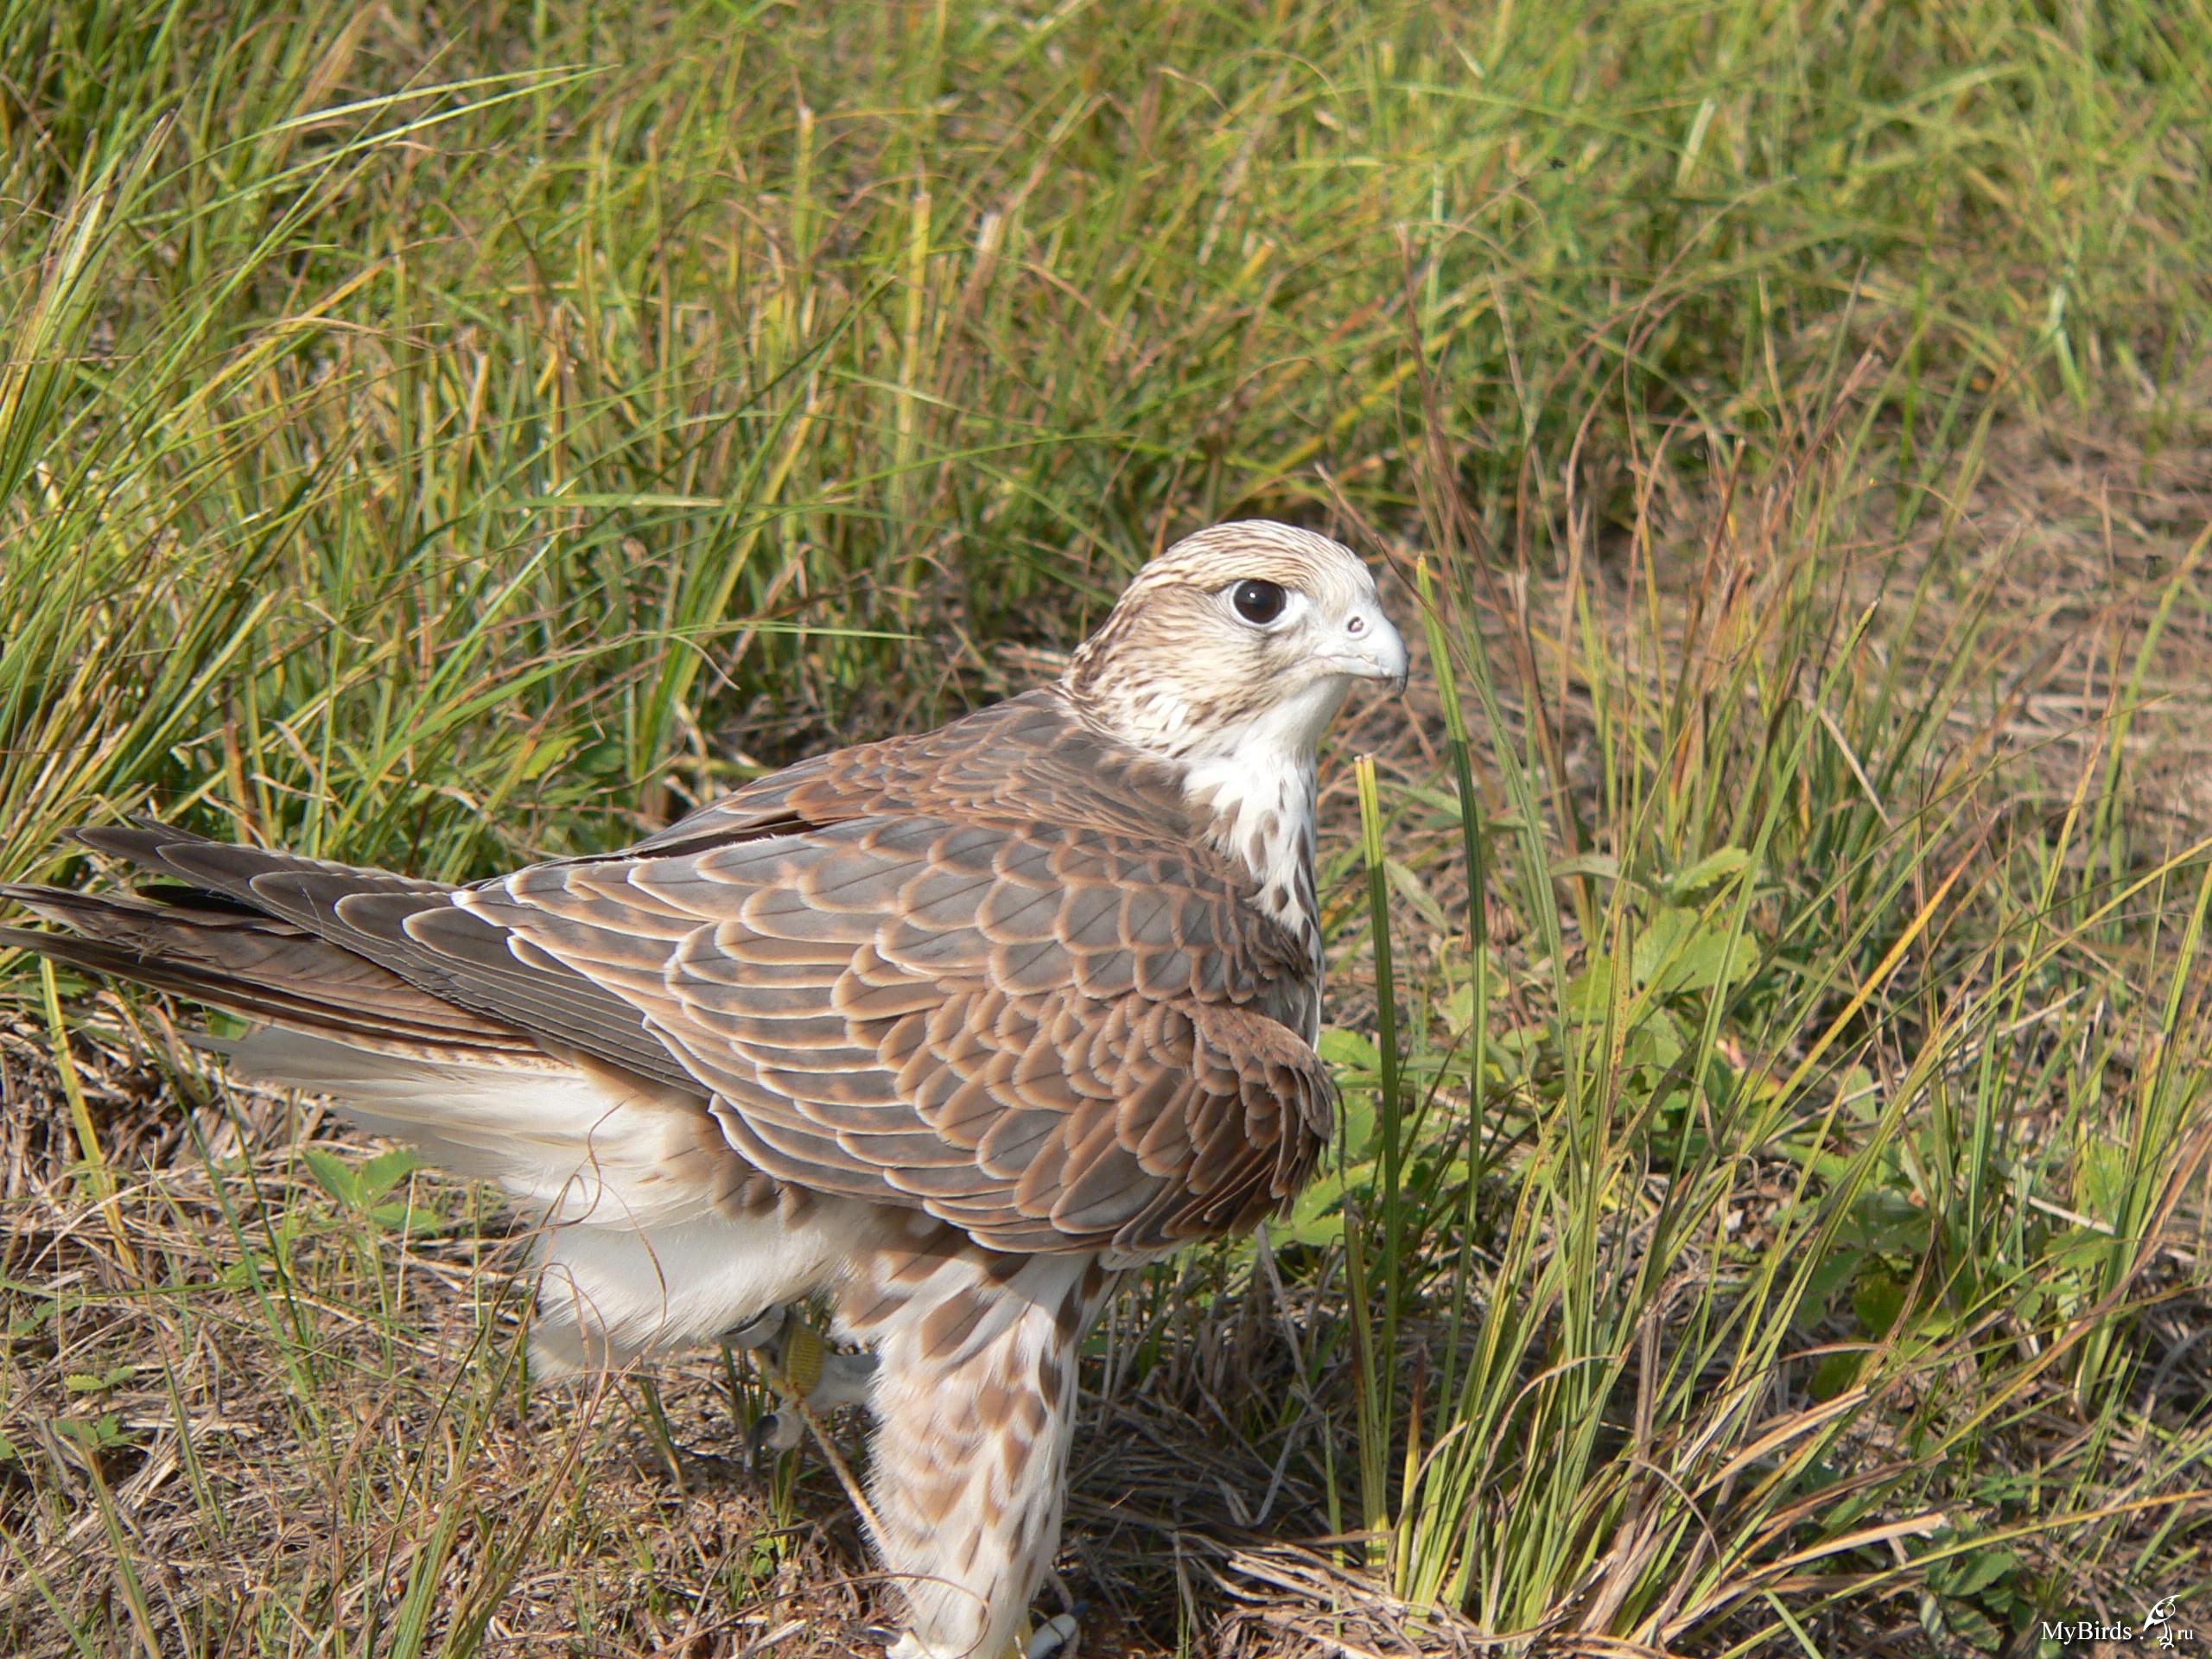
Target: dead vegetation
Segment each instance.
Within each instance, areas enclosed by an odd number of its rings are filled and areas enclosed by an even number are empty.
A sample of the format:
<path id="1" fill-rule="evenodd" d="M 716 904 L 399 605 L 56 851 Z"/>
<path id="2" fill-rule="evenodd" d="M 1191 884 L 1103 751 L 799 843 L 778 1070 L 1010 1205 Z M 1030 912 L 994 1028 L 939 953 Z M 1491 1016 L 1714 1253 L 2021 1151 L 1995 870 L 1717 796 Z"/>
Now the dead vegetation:
<path id="1" fill-rule="evenodd" d="M 766 1396 L 746 1361 L 717 1357 L 574 1391 L 523 1384 L 516 1239 L 482 1194 L 412 1173 L 360 1204 L 330 1188 L 303 1153 L 359 1142 L 313 1105 L 227 1088 L 175 1037 L 162 1009 L 106 995 L 73 1021 L 66 1085 L 44 1026 L 20 1022 L 0 1039 L 8 1433 L 0 1619 L 11 1652 L 66 1652 L 71 1630 L 112 1629 L 158 1654 L 315 1647 L 325 1627 L 429 1651 L 467 1631 L 487 1654 L 841 1655 L 866 1650 L 882 1605 L 836 1478 L 811 1450 L 778 1471 L 744 1466 L 745 1427 Z M 1117 1306 L 1093 1353 L 1062 1577 L 1096 1655 L 1460 1655 L 1497 1651 L 1504 1637 L 1444 1611 L 1406 1605 L 1331 1519 L 1319 1470 L 1354 1456 L 1357 1380 L 1348 1344 L 1316 1366 L 1311 1353 L 1348 1319 L 1342 1262 L 1285 1274 L 1272 1255 L 1201 1256 Z M 2004 751 L 2005 810 L 2056 810 L 2107 740 L 2118 669 L 2140 648 L 2205 507 L 2190 458 L 2026 429 L 1997 433 L 1952 518 L 1861 551 L 1853 585 L 1871 599 L 1937 586 L 1936 612 L 1977 606 L 2018 669 L 1976 728 L 1960 709 L 1944 741 Z M 2209 1213 L 2201 1167 L 2169 1210 L 2141 1287 L 2139 1414 L 2125 1434 L 2091 1438 L 2062 1388 L 2022 1410 L 1994 1455 L 2063 1467 L 2080 1492 L 2145 1455 L 2144 1433 L 2184 1433 L 2204 1408 Z M 1668 674 L 1748 626 L 1709 605 L 1716 590 L 1755 611 L 1789 500 L 1676 526 L 1636 550 L 1657 569 L 1657 639 L 1624 626 L 1620 673 Z M 2212 615 L 2193 603 L 2167 611 L 2127 748 L 2163 843 L 2206 834 L 2200 733 Z M 1365 710 L 1344 745 L 1378 753 L 1408 790 L 1440 774 L 1442 726 L 1433 675 L 1415 686 L 1410 724 L 1383 706 Z M 1789 1184 L 1784 1165 L 1731 1209 L 1730 1255 L 1682 1255 L 1652 1313 L 1664 1332 L 1756 1243 Z M 1639 558 L 1593 552 L 1522 588 L 1528 618 L 1638 605 Z M 1578 1611 L 1607 1597 L 1607 1563 L 1510 1648 L 1591 1656 L 1678 1650 L 1605 1635 Z M 1843 1651 L 1923 1651 L 1914 1577 L 1854 1605 Z M 1466 925 L 1467 891 L 1449 887 L 1451 827 L 1407 811 L 1396 849 L 1454 929 Z M 2168 1491 L 2120 1529 L 2171 1549 L 2212 1521 L 2212 1497 Z M 1373 1032 L 1373 960 L 1351 925 L 1332 985 L 1335 1020 Z M 1568 751 L 1594 752 L 1593 686 L 1566 671 L 1548 704 Z M 1408 1391 L 1435 1377 L 1448 1332 L 1433 1307 L 1401 1326 Z M 1533 928 L 1494 890 L 1486 924 L 1516 976 L 1528 975 Z M 1862 649 L 1924 656 L 1946 629 L 1927 612 L 1870 636 Z M 1874 1465 L 1911 1457 L 1892 1432 L 1856 1433 L 1835 1455 Z M 1775 1381 L 1774 1422 L 1804 1408 L 1808 1360 Z M 2055 1578 L 2069 1574 L 2065 1538 L 2029 1536 L 2020 1548 Z M 1651 1235 L 1630 1205 L 1615 1271 L 1627 1273 Z M 2082 1583 L 2120 1609 L 2134 1586 L 2117 1567 Z M 1329 798 L 1339 839 L 1358 829 L 1341 768 Z M 1694 1651 L 1722 1650 L 1737 1621 L 1707 1618 Z M 1418 940 L 1433 916 L 1401 899 L 1401 938 Z M 1537 1020 L 1532 1001 L 1507 998 L 1499 1022 Z"/>

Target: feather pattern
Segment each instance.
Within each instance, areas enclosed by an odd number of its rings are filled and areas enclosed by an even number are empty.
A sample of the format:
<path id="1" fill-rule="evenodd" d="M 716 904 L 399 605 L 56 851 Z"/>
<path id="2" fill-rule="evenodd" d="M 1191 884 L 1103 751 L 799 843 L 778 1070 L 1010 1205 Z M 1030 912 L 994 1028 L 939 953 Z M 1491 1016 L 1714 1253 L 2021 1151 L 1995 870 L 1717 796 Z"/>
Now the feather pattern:
<path id="1" fill-rule="evenodd" d="M 1062 679 L 927 733 L 855 745 L 760 779 L 621 852 L 550 861 L 463 887 L 207 839 L 154 823 L 79 830 L 81 842 L 166 883 L 136 894 L 0 888 L 62 932 L 0 928 L 0 940 L 239 1012 L 264 1027 L 231 1048 L 238 1073 L 332 1094 L 365 1126 L 413 1140 L 456 1170 L 496 1180 L 541 1223 L 535 1361 L 548 1371 L 631 1362 L 747 1327 L 785 1301 L 827 1293 L 847 1337 L 876 1344 L 874 1537 L 913 1610 L 899 1659 L 997 1659 L 1056 1547 L 1077 1340 L 1119 1273 L 1196 1239 L 1245 1230 L 1296 1195 L 1332 1132 L 1332 1085 L 1316 1052 L 1322 961 L 1313 869 L 1315 742 L 1351 679 L 1403 680 L 1405 655 L 1357 560 L 1325 538 L 1272 524 L 1202 531 L 1146 567 Z"/>

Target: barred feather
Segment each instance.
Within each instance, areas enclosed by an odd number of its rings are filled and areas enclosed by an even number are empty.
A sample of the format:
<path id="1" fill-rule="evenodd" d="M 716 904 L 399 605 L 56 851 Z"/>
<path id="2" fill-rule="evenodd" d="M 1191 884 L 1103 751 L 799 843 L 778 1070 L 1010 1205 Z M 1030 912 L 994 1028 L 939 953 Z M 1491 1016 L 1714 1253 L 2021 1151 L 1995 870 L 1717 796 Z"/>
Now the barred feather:
<path id="1" fill-rule="evenodd" d="M 620 854 L 540 863 L 473 887 L 206 840 L 155 823 L 79 830 L 82 842 L 170 884 L 133 895 L 0 888 L 64 932 L 0 927 L 0 940 L 234 1010 L 266 1026 L 234 1048 L 240 1073 L 331 1093 L 365 1126 L 416 1141 L 454 1169 L 497 1180 L 543 1224 L 535 1357 L 545 1370 L 625 1363 L 725 1335 L 791 1299 L 832 1293 L 845 1335 L 877 1343 L 874 1538 L 914 1611 L 899 1659 L 996 1659 L 1056 1548 L 1077 1340 L 1118 1272 L 1197 1239 L 1244 1230 L 1296 1195 L 1332 1133 L 1332 1085 L 1316 1054 L 1321 953 L 1313 876 L 1314 744 L 1352 678 L 1403 680 L 1405 655 L 1357 560 L 1331 541 L 1274 524 L 1202 531 L 1147 568 L 1063 679 L 929 733 L 854 746 L 762 779 Z"/>

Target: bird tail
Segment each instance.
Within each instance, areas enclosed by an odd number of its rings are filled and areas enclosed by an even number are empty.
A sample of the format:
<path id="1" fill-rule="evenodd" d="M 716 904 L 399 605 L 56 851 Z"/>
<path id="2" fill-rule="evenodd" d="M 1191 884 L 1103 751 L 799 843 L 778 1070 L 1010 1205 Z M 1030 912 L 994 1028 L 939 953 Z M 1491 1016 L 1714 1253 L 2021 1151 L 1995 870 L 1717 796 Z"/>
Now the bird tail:
<path id="1" fill-rule="evenodd" d="M 270 1026 L 346 1045 L 415 1058 L 497 1062 L 543 1057 L 543 1049 L 522 1033 L 421 990 L 384 967 L 238 899 L 188 887 L 159 887 L 149 896 L 92 894 L 35 886 L 0 883 L 0 893 L 67 932 L 0 925 L 0 949 L 22 948 L 72 965 L 190 998 Z"/>
<path id="2" fill-rule="evenodd" d="M 744 1325 L 767 1306 L 810 1294 L 835 1267 L 855 1206 L 805 1198 L 734 1157 L 701 1090 L 543 1046 L 518 1028 L 446 1000 L 346 944 L 346 924 L 302 901 L 300 913 L 339 934 L 335 940 L 263 906 L 257 880 L 323 882 L 351 893 L 438 895 L 436 885 L 143 828 L 79 831 L 79 839 L 166 879 L 138 894 L 92 894 L 35 886 L 0 884 L 0 893 L 62 931 L 0 925 L 0 943 L 228 1010 L 257 1027 L 238 1039 L 196 1039 L 224 1055 L 232 1077 L 327 1095 L 360 1128 L 412 1142 L 450 1171 L 493 1180 L 543 1225 L 532 1249 L 543 1273 L 532 1351 L 540 1369 L 556 1373 L 681 1349 Z"/>

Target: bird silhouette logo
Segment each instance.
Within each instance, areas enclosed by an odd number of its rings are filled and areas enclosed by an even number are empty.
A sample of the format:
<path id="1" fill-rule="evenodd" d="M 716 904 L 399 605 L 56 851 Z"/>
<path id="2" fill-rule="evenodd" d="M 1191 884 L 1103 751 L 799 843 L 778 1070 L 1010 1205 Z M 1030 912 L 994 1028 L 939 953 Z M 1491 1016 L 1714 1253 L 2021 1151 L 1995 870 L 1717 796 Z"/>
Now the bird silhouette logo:
<path id="1" fill-rule="evenodd" d="M 2178 1599 L 2177 1595 L 2165 1597 L 2153 1603 L 2144 1616 L 2142 1635 L 2155 1637 L 2154 1645 L 2158 1649 L 2171 1649 L 2176 1646 L 2175 1611 Z"/>

